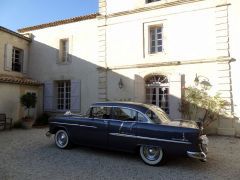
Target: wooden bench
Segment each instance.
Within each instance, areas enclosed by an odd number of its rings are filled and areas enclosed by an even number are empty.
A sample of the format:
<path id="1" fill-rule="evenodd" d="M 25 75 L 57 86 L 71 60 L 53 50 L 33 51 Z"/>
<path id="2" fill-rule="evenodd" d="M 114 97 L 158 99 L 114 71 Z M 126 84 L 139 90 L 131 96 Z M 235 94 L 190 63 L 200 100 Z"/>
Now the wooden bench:
<path id="1" fill-rule="evenodd" d="M 7 119 L 6 114 L 0 114 L 0 128 L 2 125 L 4 130 L 7 129 L 8 126 L 10 130 L 11 128 L 12 130 L 12 118 L 8 118 Z"/>

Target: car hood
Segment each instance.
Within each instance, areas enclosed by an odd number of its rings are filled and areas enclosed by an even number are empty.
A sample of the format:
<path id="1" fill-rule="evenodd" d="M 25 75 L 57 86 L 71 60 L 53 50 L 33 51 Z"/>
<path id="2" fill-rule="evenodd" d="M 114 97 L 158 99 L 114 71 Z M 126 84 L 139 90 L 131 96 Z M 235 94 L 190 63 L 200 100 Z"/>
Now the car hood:
<path id="1" fill-rule="evenodd" d="M 173 126 L 180 127 L 189 128 L 193 128 L 197 129 L 199 128 L 196 122 L 191 120 L 172 120 L 174 121 L 170 121 L 168 124 L 168 125 Z"/>

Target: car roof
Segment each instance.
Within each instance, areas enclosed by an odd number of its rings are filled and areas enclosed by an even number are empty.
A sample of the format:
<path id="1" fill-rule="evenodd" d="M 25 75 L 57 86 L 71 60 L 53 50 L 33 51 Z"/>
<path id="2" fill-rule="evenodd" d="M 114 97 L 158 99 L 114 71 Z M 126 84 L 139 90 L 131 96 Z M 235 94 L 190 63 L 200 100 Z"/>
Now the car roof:
<path id="1" fill-rule="evenodd" d="M 149 110 L 143 103 L 131 102 L 98 102 L 91 105 L 94 106 L 108 106 L 123 107 L 134 109 L 139 111 L 143 113 L 146 113 L 147 110 Z"/>

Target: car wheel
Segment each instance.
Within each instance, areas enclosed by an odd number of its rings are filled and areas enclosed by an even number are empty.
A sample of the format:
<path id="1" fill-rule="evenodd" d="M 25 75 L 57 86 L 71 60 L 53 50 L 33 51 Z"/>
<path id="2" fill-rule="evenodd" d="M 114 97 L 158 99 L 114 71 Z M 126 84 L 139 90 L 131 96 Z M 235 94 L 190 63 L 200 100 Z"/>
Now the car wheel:
<path id="1" fill-rule="evenodd" d="M 152 146 L 142 145 L 140 148 L 140 155 L 143 161 L 147 164 L 152 166 L 159 165 L 163 164 L 165 161 L 164 162 L 165 157 L 164 153 L 162 149 L 162 148 L 154 146 Z"/>
<path id="2" fill-rule="evenodd" d="M 58 147 L 62 149 L 66 149 L 70 147 L 71 145 L 68 134 L 66 131 L 61 129 L 62 130 L 58 130 L 55 135 L 55 143 L 57 146 Z"/>

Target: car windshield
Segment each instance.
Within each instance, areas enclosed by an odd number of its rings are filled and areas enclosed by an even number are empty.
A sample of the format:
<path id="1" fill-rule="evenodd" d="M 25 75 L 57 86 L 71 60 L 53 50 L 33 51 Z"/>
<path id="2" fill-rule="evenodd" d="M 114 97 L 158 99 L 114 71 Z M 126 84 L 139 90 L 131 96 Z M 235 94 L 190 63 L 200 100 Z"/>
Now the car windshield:
<path id="1" fill-rule="evenodd" d="M 155 123 L 166 124 L 170 122 L 171 120 L 168 116 L 162 109 L 157 106 L 151 105 L 146 105 L 149 110 L 146 113 L 147 116 Z"/>

